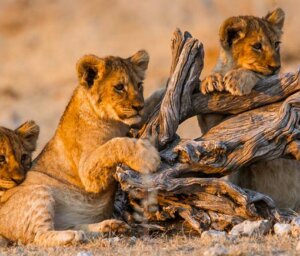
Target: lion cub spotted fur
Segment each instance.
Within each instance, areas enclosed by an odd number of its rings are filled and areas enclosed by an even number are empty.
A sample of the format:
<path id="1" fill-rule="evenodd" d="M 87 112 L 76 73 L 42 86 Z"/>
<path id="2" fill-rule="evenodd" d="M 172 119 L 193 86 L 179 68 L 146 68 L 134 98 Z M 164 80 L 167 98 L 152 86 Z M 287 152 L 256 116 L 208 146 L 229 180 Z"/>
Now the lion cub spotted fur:
<path id="1" fill-rule="evenodd" d="M 204 79 L 200 86 L 200 91 L 204 94 L 216 91 L 227 91 L 234 95 L 242 95 L 249 94 L 259 79 L 275 74 L 279 71 L 281 65 L 280 56 L 280 40 L 285 16 L 282 9 L 277 9 L 262 18 L 247 16 L 232 17 L 227 19 L 222 25 L 220 29 L 220 39 L 221 47 L 219 60 L 212 74 Z M 264 161 L 260 161 L 234 174 L 230 175 L 230 180 L 244 188 L 249 188 L 270 195 L 275 201 L 278 207 L 300 209 L 300 163 L 294 160 L 280 159 L 276 159 L 268 162 Z M 203 133 L 207 132 L 210 128 L 224 120 L 224 116 L 218 115 L 198 116 L 200 127 Z"/>
<path id="2" fill-rule="evenodd" d="M 115 57 L 100 58 L 93 55 L 87 55 L 80 59 L 77 65 L 79 83 L 62 117 L 55 134 L 38 157 L 21 185 L 7 191 L 3 197 L 3 203 L 0 209 L 0 234 L 7 239 L 15 241 L 20 240 L 24 243 L 33 243 L 46 246 L 70 244 L 85 240 L 85 232 L 93 232 L 122 231 L 128 227 L 124 222 L 111 219 L 116 185 L 113 176 L 116 166 L 123 163 L 140 173 L 155 172 L 161 160 L 157 151 L 148 140 L 134 139 L 126 137 L 129 127 L 140 122 L 144 107 L 143 88 L 144 75 L 148 65 L 149 57 L 145 51 L 139 51 L 131 57 L 126 59 Z"/>
<path id="3" fill-rule="evenodd" d="M 39 134 L 39 127 L 32 121 L 28 121 L 23 124 L 15 130 L 11 130 L 4 127 L 0 127 L 0 189 L 2 193 L 6 190 L 14 187 L 21 183 L 24 180 L 26 172 L 30 169 L 31 165 L 32 154 L 36 148 L 37 141 Z"/>

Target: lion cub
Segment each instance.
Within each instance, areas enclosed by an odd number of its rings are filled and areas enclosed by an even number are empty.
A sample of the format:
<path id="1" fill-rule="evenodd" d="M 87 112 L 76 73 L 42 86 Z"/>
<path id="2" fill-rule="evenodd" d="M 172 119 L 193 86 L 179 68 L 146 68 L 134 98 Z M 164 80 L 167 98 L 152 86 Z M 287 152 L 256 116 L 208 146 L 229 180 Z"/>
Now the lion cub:
<path id="1" fill-rule="evenodd" d="M 245 16 L 231 17 L 224 21 L 220 28 L 219 34 L 220 44 L 220 52 L 218 61 L 211 75 L 207 76 L 201 83 L 200 87 L 200 91 L 204 94 L 210 93 L 216 91 L 227 91 L 234 95 L 239 96 L 249 94 L 257 82 L 261 79 L 279 72 L 281 66 L 280 53 L 280 41 L 285 15 L 282 9 L 278 8 L 264 17 L 260 18 L 252 16 Z M 198 116 L 199 125 L 203 134 L 207 132 L 212 127 L 224 119 L 219 115 Z"/>
<path id="2" fill-rule="evenodd" d="M 242 95 L 249 94 L 259 79 L 278 73 L 281 67 L 280 54 L 280 40 L 285 17 L 283 10 L 279 8 L 261 18 L 250 16 L 229 17 L 222 25 L 220 29 L 220 39 L 221 47 L 219 59 L 212 75 L 205 78 L 200 85 L 200 91 L 204 94 L 216 91 L 228 91 L 234 95 Z M 294 160 L 282 159 L 276 159 L 271 161 L 259 161 L 246 168 L 230 175 L 229 179 L 241 187 L 248 188 L 270 195 L 275 201 L 278 207 L 283 208 L 291 208 L 299 210 L 300 206 L 300 163 Z M 215 115 L 200 116 L 198 118 L 200 127 L 203 133 L 207 132 L 210 128 L 223 120 L 225 116 Z"/>
<path id="3" fill-rule="evenodd" d="M 26 172 L 30 169 L 31 165 L 32 154 L 36 148 L 37 141 L 39 134 L 39 126 L 32 121 L 28 121 L 23 124 L 15 130 L 11 130 L 0 126 L 0 195 L 6 190 L 14 187 L 21 183 L 24 180 Z"/>
<path id="4" fill-rule="evenodd" d="M 225 20 L 220 29 L 219 35 L 221 45 L 218 63 L 214 69 L 213 74 L 205 78 L 201 84 L 200 89 L 203 94 L 215 91 L 228 91 L 234 95 L 242 95 L 249 94 L 259 79 L 278 73 L 281 67 L 280 52 L 280 40 L 285 16 L 283 10 L 279 8 L 262 18 L 251 16 L 244 16 L 232 17 Z"/>
<path id="5" fill-rule="evenodd" d="M 14 241 L 21 240 L 24 244 L 31 243 L 46 246 L 64 245 L 84 241 L 86 232 L 94 232 L 123 231 L 129 226 L 121 221 L 111 219 L 116 188 L 116 182 L 113 176 L 118 164 L 124 164 L 141 173 L 155 172 L 160 164 L 160 157 L 158 152 L 148 140 L 128 138 L 127 134 L 131 126 L 139 123 L 142 119 L 144 106 L 143 89 L 143 82 L 148 65 L 149 57 L 146 51 L 141 50 L 129 58 L 123 58 L 110 56 L 102 58 L 92 55 L 87 55 L 81 58 L 77 65 L 77 71 L 79 82 L 67 107 L 61 119 L 55 134 L 35 161 L 22 184 L 5 192 L 3 202 L 0 211 L 0 235 L 7 239 Z"/>

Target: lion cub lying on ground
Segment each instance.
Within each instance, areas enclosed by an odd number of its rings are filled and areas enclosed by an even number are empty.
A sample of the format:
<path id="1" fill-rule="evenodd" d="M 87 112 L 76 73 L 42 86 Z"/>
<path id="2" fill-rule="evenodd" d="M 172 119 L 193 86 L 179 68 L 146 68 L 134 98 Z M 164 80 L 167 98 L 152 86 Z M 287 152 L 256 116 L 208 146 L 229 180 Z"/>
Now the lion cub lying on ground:
<path id="1" fill-rule="evenodd" d="M 37 141 L 39 134 L 39 126 L 32 121 L 28 121 L 23 124 L 15 130 L 11 130 L 0 126 L 0 195 L 3 194 L 5 190 L 15 187 L 23 181 L 25 177 L 26 172 L 30 169 L 31 165 L 32 154 L 36 148 Z"/>
<path id="2" fill-rule="evenodd" d="M 280 68 L 280 39 L 285 16 L 282 9 L 277 9 L 262 18 L 247 16 L 232 17 L 227 19 L 222 25 L 220 29 L 220 34 L 221 50 L 219 60 L 214 70 L 214 73 L 203 80 L 200 87 L 200 91 L 204 94 L 216 91 L 228 91 L 234 95 L 242 95 L 249 94 L 256 83 L 260 79 L 277 73 Z M 280 159 L 269 161 L 260 161 L 230 176 L 230 180 L 244 188 L 249 188 L 270 195 L 275 201 L 278 207 L 287 208 L 299 209 L 300 205 L 300 163 L 294 160 Z M 200 127 L 203 133 L 224 119 L 224 116 L 214 115 L 212 115 L 198 117 Z"/>
<path id="3" fill-rule="evenodd" d="M 48 246 L 64 245 L 85 240 L 85 232 L 96 232 L 123 231 L 127 226 L 123 221 L 111 220 L 116 184 L 113 177 L 114 172 L 117 165 L 123 163 L 137 171 L 145 173 L 155 171 L 160 163 L 160 158 L 157 151 L 148 140 L 134 139 L 125 137 L 131 126 L 140 122 L 144 105 L 143 92 L 143 81 L 149 58 L 145 51 L 139 51 L 130 58 L 124 59 L 117 57 L 99 58 L 93 55 L 87 55 L 80 59 L 77 65 L 79 83 L 62 117 L 55 134 L 38 157 L 21 185 L 7 191 L 3 196 L 4 203 L 0 209 L 0 234 L 7 239 L 15 241 L 19 240 L 26 244 L 31 243 Z"/>

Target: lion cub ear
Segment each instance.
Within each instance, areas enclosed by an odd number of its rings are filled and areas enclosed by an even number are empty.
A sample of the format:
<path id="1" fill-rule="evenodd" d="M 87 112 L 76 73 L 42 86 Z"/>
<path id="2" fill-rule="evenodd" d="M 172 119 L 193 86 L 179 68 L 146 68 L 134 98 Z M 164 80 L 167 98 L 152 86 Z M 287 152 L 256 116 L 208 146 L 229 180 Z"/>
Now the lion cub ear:
<path id="1" fill-rule="evenodd" d="M 81 85 L 86 86 L 89 88 L 93 86 L 95 80 L 102 76 L 104 72 L 105 66 L 105 61 L 96 56 L 91 54 L 90 55 L 86 55 L 79 59 L 76 66 L 79 82 Z"/>
<path id="2" fill-rule="evenodd" d="M 226 20 L 225 20 L 220 29 L 219 34 L 221 44 L 225 49 L 229 49 L 233 44 L 234 43 L 241 39 L 245 37 L 246 33 L 247 25 L 246 21 L 243 18 L 239 17 L 231 17 Z"/>
<path id="3" fill-rule="evenodd" d="M 149 62 L 149 54 L 144 50 L 139 50 L 139 51 L 129 58 L 129 60 L 133 63 L 138 74 L 141 79 L 144 79 L 145 75 L 145 71 L 147 70 Z"/>
<path id="4" fill-rule="evenodd" d="M 284 23 L 285 18 L 285 14 L 283 10 L 280 8 L 278 8 L 272 12 L 268 13 L 264 18 L 266 20 L 272 25 L 277 28 L 277 29 L 282 30 Z"/>
<path id="5" fill-rule="evenodd" d="M 38 137 L 39 137 L 40 129 L 38 125 L 33 121 L 27 121 L 15 130 L 15 131 L 20 137 L 23 140 L 24 146 L 27 150 L 32 152 L 36 149 Z"/>

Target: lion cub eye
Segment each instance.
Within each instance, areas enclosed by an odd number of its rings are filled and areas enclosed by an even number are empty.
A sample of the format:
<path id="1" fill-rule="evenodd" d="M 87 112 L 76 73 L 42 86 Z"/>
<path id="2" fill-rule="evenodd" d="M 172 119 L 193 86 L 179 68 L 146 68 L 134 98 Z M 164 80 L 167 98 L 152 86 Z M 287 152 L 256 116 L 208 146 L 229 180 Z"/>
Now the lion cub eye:
<path id="1" fill-rule="evenodd" d="M 2 164 L 6 162 L 6 159 L 4 155 L 0 155 L 0 164 Z"/>
<path id="2" fill-rule="evenodd" d="M 256 50 L 262 50 L 262 44 L 260 43 L 254 43 L 256 44 L 252 45 L 252 48 Z"/>
<path id="3" fill-rule="evenodd" d="M 275 49 L 278 49 L 281 43 L 280 41 L 276 41 L 274 44 Z"/>
<path id="4" fill-rule="evenodd" d="M 139 82 L 137 85 L 137 87 L 139 90 L 142 89 L 143 85 L 143 82 Z"/>
<path id="5" fill-rule="evenodd" d="M 121 83 L 114 86 L 114 87 L 117 91 L 121 91 L 120 92 L 124 90 L 125 87 L 124 84 Z"/>

